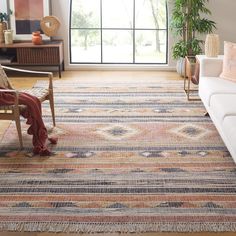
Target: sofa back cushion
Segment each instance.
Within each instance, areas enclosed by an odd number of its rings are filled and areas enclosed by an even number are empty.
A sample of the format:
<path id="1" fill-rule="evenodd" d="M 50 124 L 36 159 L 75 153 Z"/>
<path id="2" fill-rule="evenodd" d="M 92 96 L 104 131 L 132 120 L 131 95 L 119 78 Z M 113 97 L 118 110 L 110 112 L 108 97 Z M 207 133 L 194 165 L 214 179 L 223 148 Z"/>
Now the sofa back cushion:
<path id="1" fill-rule="evenodd" d="M 221 78 L 229 80 L 236 82 L 236 43 L 226 42 L 225 40 L 224 45 L 224 53 L 223 66 L 223 70 L 221 74 L 220 75 Z"/>

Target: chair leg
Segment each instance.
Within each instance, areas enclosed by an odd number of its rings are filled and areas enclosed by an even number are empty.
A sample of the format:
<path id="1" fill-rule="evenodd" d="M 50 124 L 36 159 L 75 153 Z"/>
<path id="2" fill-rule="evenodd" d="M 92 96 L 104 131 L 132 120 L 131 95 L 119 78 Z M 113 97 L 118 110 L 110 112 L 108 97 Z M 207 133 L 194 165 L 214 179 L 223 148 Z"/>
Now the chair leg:
<path id="1" fill-rule="evenodd" d="M 54 103 L 54 99 L 52 94 L 50 94 L 49 97 L 49 101 L 52 115 L 53 123 L 54 128 L 56 126 L 55 117 Z"/>
<path id="2" fill-rule="evenodd" d="M 15 121 L 18 134 L 19 138 L 20 145 L 20 149 L 23 149 L 23 142 L 21 128 L 20 120 L 20 116 L 16 117 L 15 116 Z"/>

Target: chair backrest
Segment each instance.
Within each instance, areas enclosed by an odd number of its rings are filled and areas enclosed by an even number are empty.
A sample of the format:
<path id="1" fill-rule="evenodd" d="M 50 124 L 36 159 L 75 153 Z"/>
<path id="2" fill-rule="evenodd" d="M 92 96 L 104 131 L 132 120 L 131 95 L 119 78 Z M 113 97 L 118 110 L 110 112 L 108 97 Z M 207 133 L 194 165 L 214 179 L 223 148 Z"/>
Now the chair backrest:
<path id="1" fill-rule="evenodd" d="M 0 63 L 0 87 L 6 88 L 9 89 L 11 88 L 11 86 L 7 76 L 4 70 L 1 65 Z"/>

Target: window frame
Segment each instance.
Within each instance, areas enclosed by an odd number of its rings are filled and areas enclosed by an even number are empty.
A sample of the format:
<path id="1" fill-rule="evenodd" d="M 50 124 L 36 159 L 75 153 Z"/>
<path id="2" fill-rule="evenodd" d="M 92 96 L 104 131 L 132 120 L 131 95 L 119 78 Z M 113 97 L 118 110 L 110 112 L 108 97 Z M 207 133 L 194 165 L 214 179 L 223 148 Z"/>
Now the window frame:
<path id="1" fill-rule="evenodd" d="M 69 52 L 70 64 L 75 65 L 168 65 L 168 55 L 169 47 L 168 43 L 169 33 L 169 28 L 168 21 L 169 23 L 168 12 L 168 5 L 166 0 L 165 2 L 165 6 L 166 28 L 155 29 L 153 28 L 135 28 L 135 10 L 136 10 L 135 6 L 136 0 L 133 0 L 133 27 L 131 28 L 103 28 L 102 25 L 102 8 L 103 0 L 97 0 L 100 1 L 100 23 L 101 23 L 100 27 L 96 28 L 80 28 L 72 27 L 72 1 L 77 1 L 75 0 L 70 0 L 70 5 L 69 26 Z M 125 63 L 126 62 L 103 62 L 103 30 L 128 30 L 133 31 L 133 44 L 132 46 L 133 50 L 133 60 L 134 61 Z M 135 62 L 135 38 L 135 34 L 137 30 L 139 31 L 143 31 L 147 30 L 152 31 L 165 31 L 166 33 L 165 56 L 165 62 Z M 100 62 L 72 62 L 72 48 L 71 44 L 72 36 L 72 30 L 99 30 L 100 32 L 100 40 L 101 44 L 100 57 Z"/>

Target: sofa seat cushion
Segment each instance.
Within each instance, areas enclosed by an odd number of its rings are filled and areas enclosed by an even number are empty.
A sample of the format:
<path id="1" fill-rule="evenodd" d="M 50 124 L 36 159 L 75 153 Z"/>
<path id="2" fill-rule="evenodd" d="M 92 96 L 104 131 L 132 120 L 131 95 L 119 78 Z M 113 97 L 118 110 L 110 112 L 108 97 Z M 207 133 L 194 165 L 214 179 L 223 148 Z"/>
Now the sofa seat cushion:
<path id="1" fill-rule="evenodd" d="M 213 94 L 211 97 L 209 106 L 216 119 L 217 119 L 221 124 L 225 117 L 233 115 L 234 116 L 236 116 L 236 94 Z M 236 124 L 235 125 L 236 127 Z"/>
<path id="2" fill-rule="evenodd" d="M 231 81 L 226 80 L 218 77 L 202 77 L 200 78 L 199 89 L 199 95 L 204 103 L 205 105 L 210 106 L 210 104 L 211 96 L 214 94 L 226 94 L 224 93 L 231 94 L 236 94 L 236 83 Z M 231 104 L 233 102 L 232 100 Z"/>
<path id="3" fill-rule="evenodd" d="M 230 150 L 231 154 L 235 161 L 236 163 L 236 116 L 226 116 L 223 122 L 223 127 L 224 133 L 229 142 L 230 145 L 227 145 L 227 146 Z"/>

